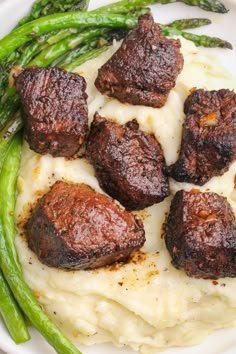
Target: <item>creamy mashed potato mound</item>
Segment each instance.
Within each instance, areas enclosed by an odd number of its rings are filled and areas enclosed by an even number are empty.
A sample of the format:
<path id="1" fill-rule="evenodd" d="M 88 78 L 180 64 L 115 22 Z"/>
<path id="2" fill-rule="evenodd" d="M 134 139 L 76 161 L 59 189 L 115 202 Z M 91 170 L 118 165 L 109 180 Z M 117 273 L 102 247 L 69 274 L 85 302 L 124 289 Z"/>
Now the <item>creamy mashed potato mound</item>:
<path id="1" fill-rule="evenodd" d="M 215 329 L 236 325 L 236 279 L 225 278 L 217 281 L 190 278 L 183 272 L 175 269 L 172 265 L 162 237 L 162 225 L 174 194 L 179 189 L 190 190 L 194 185 L 170 181 L 171 196 L 160 203 L 137 213 L 144 222 L 147 240 L 142 251 L 136 253 L 127 264 L 112 266 L 91 271 L 66 271 L 50 268 L 40 263 L 34 253 L 29 250 L 23 234 L 23 226 L 38 198 L 43 195 L 56 180 L 65 180 L 86 183 L 99 192 L 103 193 L 95 177 L 93 168 L 84 157 L 69 161 L 62 158 L 54 158 L 49 155 L 42 156 L 30 150 L 24 142 L 18 188 L 19 192 L 16 209 L 19 232 L 16 243 L 25 278 L 30 287 L 47 313 L 75 343 L 89 344 L 111 342 L 119 346 L 127 345 L 142 353 L 152 353 L 167 347 L 195 345 Z M 213 56 L 207 55 L 188 41 L 181 40 L 185 64 L 182 72 L 178 78 L 176 86 L 171 92 L 166 105 L 160 109 L 123 104 L 116 100 L 101 95 L 94 86 L 97 70 L 116 50 L 119 44 L 114 42 L 114 46 L 99 57 L 84 64 L 76 70 L 85 77 L 87 84 L 89 115 L 91 122 L 95 111 L 122 124 L 134 118 L 138 121 L 142 130 L 154 133 L 163 148 L 167 164 L 175 162 L 178 156 L 181 140 L 182 126 L 184 118 L 183 103 L 193 87 L 211 89 L 236 88 L 236 82 Z M 213 178 L 199 189 L 215 192 L 226 197 L 236 212 L 236 195 L 234 189 L 234 177 L 236 173 L 236 163 L 222 176 Z"/>

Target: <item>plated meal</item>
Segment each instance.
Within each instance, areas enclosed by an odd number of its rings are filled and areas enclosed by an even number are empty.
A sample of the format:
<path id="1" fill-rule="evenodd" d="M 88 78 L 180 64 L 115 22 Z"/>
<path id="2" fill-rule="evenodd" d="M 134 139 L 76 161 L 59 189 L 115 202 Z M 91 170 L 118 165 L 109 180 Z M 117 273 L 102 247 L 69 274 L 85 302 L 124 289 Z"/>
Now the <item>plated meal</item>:
<path id="1" fill-rule="evenodd" d="M 83 353 L 155 353 L 173 348 L 197 346 L 214 331 L 236 326 L 236 190 L 236 78 L 223 65 L 213 49 L 204 49 L 200 46 L 219 47 L 226 52 L 233 46 L 228 39 L 188 33 L 185 29 L 209 23 L 208 19 L 193 19 L 161 22 L 157 14 L 162 6 L 153 1 L 123 0 L 94 11 L 85 13 L 88 1 L 64 2 L 64 9 L 48 2 L 43 11 L 41 0 L 9 35 L 0 40 L 0 62 L 2 73 L 0 80 L 0 122 L 2 127 L 0 146 L 2 171 L 0 177 L 0 192 L 3 196 L 0 211 L 0 283 L 5 290 L 0 296 L 15 316 L 13 321 L 0 304 L 0 311 L 14 341 L 22 344 L 30 338 L 22 315 L 22 311 L 58 353 L 79 353 L 83 344 Z M 34 337 L 22 348 L 22 353 L 52 353 L 52 349 Z M 213 17 L 218 22 L 227 8 L 217 1 L 207 1 L 201 4 L 205 9 L 221 12 Z M 0 339 L 0 347 L 14 354 L 14 344 L 3 345 Z M 232 336 L 232 351 L 236 345 Z M 196 353 L 194 347 L 187 352 Z M 143 5 L 151 5 L 151 11 Z M 213 349 L 217 342 L 209 344 Z M 18 230 L 15 237 L 14 224 Z M 99 347 L 104 343 L 109 347 Z"/>

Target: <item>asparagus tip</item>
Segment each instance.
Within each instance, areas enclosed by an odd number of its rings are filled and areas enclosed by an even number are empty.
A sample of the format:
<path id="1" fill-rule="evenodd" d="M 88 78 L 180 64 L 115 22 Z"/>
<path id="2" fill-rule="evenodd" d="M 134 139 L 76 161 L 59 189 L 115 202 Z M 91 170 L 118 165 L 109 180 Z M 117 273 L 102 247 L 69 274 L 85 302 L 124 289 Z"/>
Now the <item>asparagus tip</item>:
<path id="1" fill-rule="evenodd" d="M 233 46 L 230 42 L 226 42 L 225 47 L 225 48 L 233 50 Z"/>

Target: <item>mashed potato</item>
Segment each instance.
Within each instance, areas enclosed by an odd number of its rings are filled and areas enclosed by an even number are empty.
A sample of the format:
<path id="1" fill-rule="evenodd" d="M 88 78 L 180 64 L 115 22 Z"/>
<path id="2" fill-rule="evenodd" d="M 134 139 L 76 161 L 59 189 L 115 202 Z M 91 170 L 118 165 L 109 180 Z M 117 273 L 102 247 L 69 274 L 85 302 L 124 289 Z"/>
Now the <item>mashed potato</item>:
<path id="1" fill-rule="evenodd" d="M 116 265 L 91 271 L 66 271 L 50 268 L 40 263 L 34 254 L 28 248 L 23 233 L 22 227 L 37 199 L 46 192 L 51 184 L 60 179 L 87 183 L 99 192 L 103 193 L 96 180 L 92 166 L 83 158 L 68 162 L 63 158 L 53 158 L 49 155 L 42 156 L 31 151 L 25 142 L 23 149 L 22 161 L 18 183 L 19 192 L 16 210 L 19 232 L 16 242 L 25 279 L 48 314 L 65 332 L 76 343 L 91 344 L 105 342 L 112 342 L 117 346 L 127 345 L 143 353 L 151 353 L 168 347 L 193 345 L 198 343 L 214 329 L 236 325 L 236 279 L 220 279 L 216 282 L 187 277 L 184 272 L 176 270 L 172 265 L 162 237 L 162 225 L 169 208 L 172 196 L 157 204 L 138 213 L 144 222 L 147 241 L 142 251 L 136 253 L 126 265 Z M 180 145 L 183 119 L 183 104 L 192 87 L 212 89 L 227 88 L 236 88 L 236 82 L 221 66 L 215 58 L 203 54 L 192 44 L 182 39 L 182 49 L 185 60 L 184 69 L 178 79 L 176 86 L 171 92 L 166 105 L 160 109 L 122 104 L 116 100 L 102 96 L 94 87 L 97 70 L 111 55 L 117 49 L 118 43 L 98 58 L 83 64 L 77 71 L 86 78 L 88 85 L 88 100 L 90 121 L 97 110 L 105 117 L 124 123 L 134 118 L 138 120 L 141 129 L 155 134 L 163 148 L 167 164 L 176 162 Z M 236 199 L 234 191 L 234 177 L 236 173 L 236 162 L 224 176 L 212 178 L 201 190 L 211 190 L 227 197 L 236 212 Z M 170 184 L 172 195 L 179 189 L 190 189 L 193 185 L 175 182 L 171 179 Z"/>

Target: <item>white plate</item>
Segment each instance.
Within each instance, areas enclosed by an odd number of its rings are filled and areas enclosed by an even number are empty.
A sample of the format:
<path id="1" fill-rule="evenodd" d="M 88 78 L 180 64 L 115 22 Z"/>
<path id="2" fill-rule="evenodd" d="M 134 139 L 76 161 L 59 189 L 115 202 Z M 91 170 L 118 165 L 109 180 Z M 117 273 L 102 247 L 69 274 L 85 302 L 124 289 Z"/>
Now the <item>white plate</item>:
<path id="1" fill-rule="evenodd" d="M 211 35 L 218 36 L 229 40 L 234 45 L 235 51 L 224 50 L 206 49 L 219 56 L 224 64 L 232 73 L 236 74 L 236 38 L 235 33 L 236 11 L 236 0 L 225 0 L 224 3 L 231 11 L 227 14 L 222 15 L 206 12 L 180 3 L 167 5 L 155 5 L 151 7 L 157 21 L 164 23 L 178 18 L 191 17 L 207 17 L 212 19 L 214 24 L 194 31 L 198 33 L 205 33 Z M 221 330 L 208 337 L 201 345 L 190 348 L 176 348 L 165 351 L 165 354 L 236 354 L 236 328 L 231 329 Z M 18 346 L 13 343 L 6 330 L 2 322 L 0 320 L 0 348 L 10 354 L 51 354 L 55 352 L 34 329 L 31 330 L 32 338 L 28 343 Z M 33 0 L 0 0 L 0 37 L 4 36 L 16 23 L 18 19 L 25 15 L 33 2 Z M 88 347 L 80 346 L 84 354 L 133 354 L 133 351 L 116 348 L 111 345 L 108 344 L 104 345 L 99 345 Z M 104 5 L 112 1 L 106 0 L 91 0 L 91 7 Z"/>

